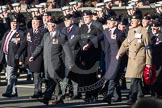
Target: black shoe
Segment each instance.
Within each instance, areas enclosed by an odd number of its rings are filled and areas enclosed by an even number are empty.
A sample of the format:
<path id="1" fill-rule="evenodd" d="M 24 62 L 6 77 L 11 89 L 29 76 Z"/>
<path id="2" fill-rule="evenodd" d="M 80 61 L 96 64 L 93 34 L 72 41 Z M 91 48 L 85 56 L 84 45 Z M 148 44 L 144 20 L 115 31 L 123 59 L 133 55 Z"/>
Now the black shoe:
<path id="1" fill-rule="evenodd" d="M 90 103 L 91 101 L 91 99 L 89 98 L 84 98 L 83 101 L 84 99 L 85 103 Z"/>
<path id="2" fill-rule="evenodd" d="M 16 94 L 11 94 L 3 93 L 2 96 L 5 97 L 11 98 L 12 97 L 18 97 L 18 95 Z"/>
<path id="3" fill-rule="evenodd" d="M 53 105 L 64 104 L 64 101 L 62 100 L 57 100 L 59 101 L 54 100 L 50 100 L 48 105 Z"/>
<path id="4" fill-rule="evenodd" d="M 72 96 L 72 99 L 81 99 L 82 97 L 78 95 L 76 96 Z"/>
<path id="5" fill-rule="evenodd" d="M 132 105 L 135 104 L 136 101 L 130 100 L 128 100 L 126 104 L 128 105 Z"/>
<path id="6" fill-rule="evenodd" d="M 38 101 L 46 105 L 50 104 L 49 103 L 49 100 L 47 99 L 39 99 Z"/>
<path id="7" fill-rule="evenodd" d="M 93 103 L 96 103 L 98 101 L 98 97 L 96 96 L 94 97 L 91 98 L 91 99 Z"/>
<path id="8" fill-rule="evenodd" d="M 111 104 L 111 99 L 109 99 L 105 97 L 103 100 L 103 101 L 109 103 L 107 104 Z"/>
<path id="9" fill-rule="evenodd" d="M 18 97 L 18 96 L 17 92 L 16 94 L 12 94 L 11 97 Z"/>
<path id="10" fill-rule="evenodd" d="M 116 99 L 118 100 L 113 100 L 113 102 L 121 102 L 121 99 Z"/>
<path id="11" fill-rule="evenodd" d="M 32 79 L 32 75 L 28 74 L 30 75 L 27 75 L 27 81 L 31 81 Z"/>
<path id="12" fill-rule="evenodd" d="M 41 98 L 42 96 L 43 95 L 39 95 L 35 94 L 30 97 L 32 98 Z"/>

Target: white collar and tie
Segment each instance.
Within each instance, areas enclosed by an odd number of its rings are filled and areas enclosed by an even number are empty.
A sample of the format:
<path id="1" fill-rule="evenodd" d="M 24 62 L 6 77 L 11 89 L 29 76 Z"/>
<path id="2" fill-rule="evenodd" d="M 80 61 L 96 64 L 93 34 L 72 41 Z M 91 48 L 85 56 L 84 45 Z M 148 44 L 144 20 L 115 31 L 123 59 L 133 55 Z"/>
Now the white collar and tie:
<path id="1" fill-rule="evenodd" d="M 87 33 L 90 33 L 91 29 L 92 22 L 88 24 L 87 25 L 88 29 Z"/>
<path id="2" fill-rule="evenodd" d="M 72 24 L 71 26 L 67 27 L 67 32 L 70 33 L 73 26 Z"/>
<path id="3" fill-rule="evenodd" d="M 54 32 L 50 32 L 50 37 L 53 38 L 55 36 L 56 32 L 57 31 L 52 31 Z"/>

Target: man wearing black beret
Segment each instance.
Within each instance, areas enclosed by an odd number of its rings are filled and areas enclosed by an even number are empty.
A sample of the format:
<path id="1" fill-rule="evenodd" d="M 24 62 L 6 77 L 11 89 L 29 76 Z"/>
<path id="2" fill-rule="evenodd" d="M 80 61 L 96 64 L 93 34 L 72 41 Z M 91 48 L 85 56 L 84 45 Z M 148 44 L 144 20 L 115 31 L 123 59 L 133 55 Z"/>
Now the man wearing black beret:
<path id="1" fill-rule="evenodd" d="M 72 51 L 73 57 L 75 60 L 75 62 L 78 61 L 77 57 L 79 48 L 78 42 L 80 38 L 78 34 L 79 34 L 79 28 L 74 22 L 74 16 L 72 14 L 68 14 L 64 17 L 64 21 L 65 27 L 60 31 L 66 35 L 71 47 Z M 74 99 L 78 97 L 79 97 L 78 94 L 78 90 L 79 74 L 75 73 L 77 72 L 70 71 L 66 69 L 66 73 L 65 78 L 63 81 L 64 81 L 63 84 L 65 84 L 61 87 L 63 87 L 63 91 L 62 92 L 64 96 L 65 94 L 65 90 L 69 79 L 71 81 L 73 88 L 73 92 L 72 99 Z"/>
<path id="2" fill-rule="evenodd" d="M 73 65 L 72 56 L 69 45 L 69 42 L 67 41 L 67 37 L 58 30 L 57 31 L 56 24 L 56 20 L 54 19 L 52 19 L 47 23 L 49 32 L 45 33 L 42 40 L 39 44 L 33 51 L 29 58 L 29 61 L 30 63 L 35 62 L 38 57 L 42 52 L 43 54 L 44 62 L 45 78 L 46 78 L 48 82 L 47 87 L 45 91 L 43 99 L 39 101 L 42 102 L 48 105 L 56 86 L 56 84 L 59 84 L 60 80 L 62 80 L 64 77 L 64 73 L 65 69 L 63 61 L 64 58 L 62 57 L 63 55 L 62 51 L 64 51 L 65 55 L 66 62 L 65 62 L 67 67 L 69 70 L 71 69 Z M 58 99 L 52 104 L 64 103 L 63 102 L 62 98 Z"/>
<path id="3" fill-rule="evenodd" d="M 92 14 L 91 10 L 87 10 L 83 12 L 83 19 L 85 24 L 84 24 L 81 26 L 79 31 L 81 39 L 79 42 L 80 44 L 80 50 L 78 60 L 80 60 L 78 64 L 78 67 L 80 67 L 82 71 L 86 69 L 87 70 L 91 69 L 99 59 L 100 52 L 99 54 L 99 52 L 100 48 L 98 44 L 98 43 L 92 45 L 87 51 L 83 51 L 82 49 L 84 45 L 85 45 L 92 39 L 98 36 L 102 33 L 103 28 L 101 24 L 96 21 L 93 21 L 92 18 Z M 91 73 L 83 74 L 80 75 L 80 86 L 90 86 L 90 85 L 95 83 L 97 80 L 96 73 L 97 75 L 97 68 L 96 66 L 94 71 L 93 69 Z M 97 94 L 98 96 L 96 89 L 92 90 L 88 90 L 84 92 L 86 92 L 85 101 L 88 102 L 95 102 L 97 99 Z"/>
<path id="4" fill-rule="evenodd" d="M 162 32 L 160 30 L 160 22 L 154 22 L 151 27 L 152 33 L 151 33 L 152 49 L 152 64 L 156 67 L 156 71 L 157 79 L 153 84 L 151 87 L 151 95 L 157 97 L 155 98 L 160 98 L 162 96 L 162 92 L 160 88 L 161 88 L 162 84 L 161 86 L 162 79 L 161 81 L 162 73 L 162 60 L 161 62 L 162 56 Z"/>
<path id="5" fill-rule="evenodd" d="M 24 41 L 24 45 L 21 47 L 17 53 L 17 60 L 18 58 L 23 51 L 27 48 L 27 54 L 29 58 L 35 49 L 40 43 L 43 37 L 43 35 L 48 31 L 42 27 L 41 28 L 42 22 L 42 17 L 40 16 L 35 16 L 34 18 L 33 16 L 32 23 L 32 28 L 27 31 L 26 40 Z M 33 98 L 38 98 L 42 96 L 42 88 L 41 79 L 41 75 L 43 72 L 43 53 L 40 53 L 35 60 L 36 61 L 30 62 L 28 63 L 29 67 L 29 71 L 32 72 L 34 79 L 34 94 L 30 97 Z"/>
<path id="6" fill-rule="evenodd" d="M 20 60 L 15 60 L 15 56 L 21 45 L 22 47 L 23 43 L 23 42 L 25 38 L 24 37 L 24 32 L 18 29 L 18 23 L 17 18 L 13 17 L 12 17 L 10 21 L 10 25 L 11 29 L 5 33 L 2 39 L 0 55 L 0 63 L 4 64 L 4 60 L 6 61 L 7 65 L 6 69 L 7 77 L 7 88 L 5 92 L 5 93 L 2 94 L 2 96 L 7 97 L 17 97 L 18 95 L 16 87 L 16 83 L 18 74 L 18 61 Z"/>
<path id="7" fill-rule="evenodd" d="M 142 27 L 141 26 L 141 16 L 136 14 L 132 16 L 131 22 L 132 30 L 131 28 L 128 32 L 128 36 L 127 37 L 122 44 L 117 54 L 116 59 L 119 60 L 128 50 L 128 60 L 127 69 L 125 77 L 131 79 L 130 88 L 130 92 L 129 99 L 127 103 L 127 104 L 131 104 L 131 105 L 135 103 L 137 99 L 138 98 L 142 98 L 144 95 L 142 91 L 142 81 L 143 71 L 146 66 L 149 67 L 151 67 L 151 58 L 152 60 L 151 51 L 151 43 L 149 35 L 146 29 Z"/>

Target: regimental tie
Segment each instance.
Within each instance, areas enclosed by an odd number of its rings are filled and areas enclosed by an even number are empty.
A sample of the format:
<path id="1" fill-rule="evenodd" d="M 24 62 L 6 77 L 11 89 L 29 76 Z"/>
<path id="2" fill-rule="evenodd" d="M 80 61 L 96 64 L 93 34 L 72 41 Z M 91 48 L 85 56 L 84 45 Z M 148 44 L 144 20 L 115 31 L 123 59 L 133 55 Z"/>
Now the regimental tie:
<path id="1" fill-rule="evenodd" d="M 36 34 L 38 33 L 38 29 L 34 29 L 33 33 Z"/>
<path id="2" fill-rule="evenodd" d="M 53 37 L 53 33 L 51 31 L 50 33 L 50 37 L 52 38 Z"/>
<path id="3" fill-rule="evenodd" d="M 111 29 L 109 29 L 109 33 L 111 34 Z"/>
<path id="4" fill-rule="evenodd" d="M 8 45 L 11 38 L 13 36 L 11 35 L 13 31 L 10 31 L 7 36 L 4 44 L 3 51 L 5 53 L 9 52 L 8 51 Z"/>
<path id="5" fill-rule="evenodd" d="M 67 32 L 70 33 L 71 29 L 70 27 L 67 27 Z"/>
<path id="6" fill-rule="evenodd" d="M 90 25 L 91 27 L 91 24 L 87 24 L 88 29 L 87 33 L 90 33 L 91 29 Z"/>
<path id="7" fill-rule="evenodd" d="M 112 39 L 112 31 L 113 30 L 109 29 L 109 33 Z"/>

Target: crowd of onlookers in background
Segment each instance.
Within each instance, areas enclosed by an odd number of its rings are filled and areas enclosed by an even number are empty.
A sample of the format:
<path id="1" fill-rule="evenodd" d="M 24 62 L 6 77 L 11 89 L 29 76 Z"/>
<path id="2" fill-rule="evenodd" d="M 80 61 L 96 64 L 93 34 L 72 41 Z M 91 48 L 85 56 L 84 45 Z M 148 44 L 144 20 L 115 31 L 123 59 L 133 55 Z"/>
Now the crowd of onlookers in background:
<path id="1" fill-rule="evenodd" d="M 43 2 L 47 2 L 49 4 L 53 5 L 52 8 L 59 8 L 63 6 L 69 5 L 69 2 L 74 1 L 76 1 L 74 0 L 2 0 L 4 1 L 0 1 L 0 5 L 5 5 L 7 3 L 11 4 L 12 3 L 19 1 L 20 1 L 20 3 L 31 5 L 36 4 L 42 3 Z M 83 6 L 86 7 L 96 7 L 96 4 L 102 2 L 103 2 L 103 0 L 75 0 L 77 1 L 82 2 Z M 119 6 L 119 7 L 128 5 L 129 1 L 130 0 L 113 0 L 113 5 L 115 6 Z M 131 0 L 134 1 L 139 1 L 137 2 L 141 5 L 149 5 L 150 3 L 154 3 L 159 1 L 161 0 Z"/>

